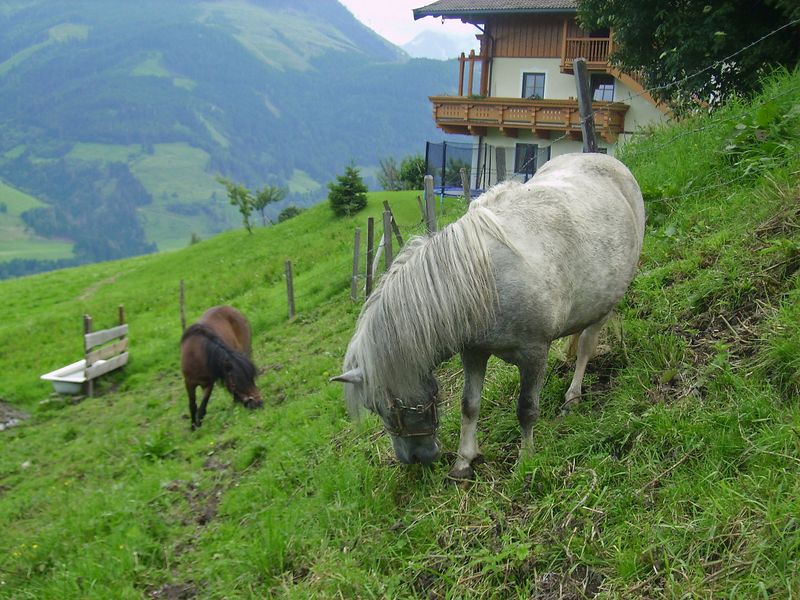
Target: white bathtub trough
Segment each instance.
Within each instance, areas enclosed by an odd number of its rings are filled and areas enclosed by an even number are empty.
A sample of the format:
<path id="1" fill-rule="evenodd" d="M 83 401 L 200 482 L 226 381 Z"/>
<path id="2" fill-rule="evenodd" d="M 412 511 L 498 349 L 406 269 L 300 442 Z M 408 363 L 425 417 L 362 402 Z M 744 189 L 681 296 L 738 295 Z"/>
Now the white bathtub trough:
<path id="1" fill-rule="evenodd" d="M 86 360 L 82 359 L 78 361 L 41 376 L 40 379 L 51 382 L 56 392 L 63 394 L 78 395 L 82 393 L 84 384 L 86 380 L 85 368 L 86 364 Z M 101 360 L 98 363 L 106 362 Z"/>

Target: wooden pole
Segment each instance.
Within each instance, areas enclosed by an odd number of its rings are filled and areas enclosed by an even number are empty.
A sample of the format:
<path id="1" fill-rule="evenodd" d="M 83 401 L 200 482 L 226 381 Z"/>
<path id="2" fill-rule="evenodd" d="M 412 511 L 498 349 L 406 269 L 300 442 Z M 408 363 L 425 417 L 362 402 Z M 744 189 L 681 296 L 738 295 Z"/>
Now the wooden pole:
<path id="1" fill-rule="evenodd" d="M 398 248 L 401 248 L 403 244 L 403 239 L 401 235 L 400 230 L 394 218 L 393 213 L 387 200 L 383 200 L 384 209 L 390 213 L 391 221 L 391 227 L 394 234 L 397 240 L 398 244 Z"/>
<path id="2" fill-rule="evenodd" d="M 369 216 L 367 227 L 367 242 L 366 265 L 366 286 L 365 295 L 367 299 L 372 292 L 373 282 L 373 270 L 372 265 L 374 254 L 374 218 Z"/>
<path id="3" fill-rule="evenodd" d="M 435 208 L 435 196 L 433 190 L 433 175 L 425 175 L 424 178 L 425 215 L 425 217 L 428 234 L 434 234 L 437 230 Z"/>
<path id="4" fill-rule="evenodd" d="M 497 171 L 496 180 L 497 183 L 504 181 L 506 178 L 506 151 L 505 147 L 497 146 L 495 150 L 496 158 L 496 167 Z"/>
<path id="5" fill-rule="evenodd" d="M 464 96 L 464 74 L 466 57 L 464 52 L 462 52 L 459 58 L 459 65 L 460 63 L 459 72 L 459 96 Z"/>
<path id="6" fill-rule="evenodd" d="M 292 319 L 295 315 L 294 291 L 293 284 L 292 262 L 288 259 L 285 263 L 285 270 L 287 286 L 288 314 L 289 319 Z"/>
<path id="7" fill-rule="evenodd" d="M 180 313 L 180 317 L 182 332 L 186 330 L 185 304 L 185 297 L 184 280 L 181 278 L 180 283 L 179 299 Z"/>
<path id="8" fill-rule="evenodd" d="M 92 319 L 90 315 L 86 314 L 84 316 L 84 335 L 88 334 L 92 332 Z M 94 391 L 94 385 L 93 380 L 90 379 L 85 382 L 86 393 L 88 397 L 93 397 Z M 87 350 L 85 342 L 84 343 L 84 353 L 86 354 Z M 87 364 L 84 366 L 87 367 L 91 365 Z"/>
<path id="9" fill-rule="evenodd" d="M 385 269 L 388 271 L 391 266 L 393 260 L 392 241 L 391 218 L 391 212 L 387 210 L 383 214 L 383 221 L 384 229 L 383 234 Z"/>
<path id="10" fill-rule="evenodd" d="M 467 203 L 471 202 L 471 197 L 469 181 L 467 173 L 465 168 L 461 166 L 460 171 L 460 175 L 462 183 L 463 195 Z"/>
<path id="11" fill-rule="evenodd" d="M 351 301 L 356 302 L 358 298 L 358 276 L 360 256 L 361 231 L 360 227 L 355 229 L 354 243 L 353 266 L 351 284 Z"/>
<path id="12" fill-rule="evenodd" d="M 119 304 L 118 309 L 119 325 L 124 325 L 125 323 L 125 317 L 124 304 Z"/>
<path id="13" fill-rule="evenodd" d="M 425 222 L 426 220 L 426 214 L 425 209 L 423 205 L 422 198 L 418 195 L 417 194 L 416 200 L 422 217 L 422 221 Z"/>
<path id="14" fill-rule="evenodd" d="M 592 103 L 590 92 L 590 85 L 586 62 L 586 58 L 576 58 L 573 62 L 574 74 L 575 72 L 579 109 L 581 120 L 581 126 L 583 137 L 583 153 L 597 152 L 597 144 L 593 112 L 591 107 Z"/>

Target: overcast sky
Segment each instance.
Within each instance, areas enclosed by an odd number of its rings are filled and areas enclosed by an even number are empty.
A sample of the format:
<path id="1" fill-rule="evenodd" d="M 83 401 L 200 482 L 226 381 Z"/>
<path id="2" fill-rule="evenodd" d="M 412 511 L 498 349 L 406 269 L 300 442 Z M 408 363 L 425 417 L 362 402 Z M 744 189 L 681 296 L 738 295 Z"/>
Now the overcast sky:
<path id="1" fill-rule="evenodd" d="M 339 0 L 356 18 L 388 40 L 397 45 L 402 45 L 410 41 L 423 30 L 428 29 L 439 32 L 448 32 L 460 35 L 473 35 L 479 32 L 474 26 L 462 23 L 457 19 L 448 19 L 442 25 L 442 20 L 432 17 L 427 17 L 415 21 L 411 10 L 431 4 L 433 0 Z"/>

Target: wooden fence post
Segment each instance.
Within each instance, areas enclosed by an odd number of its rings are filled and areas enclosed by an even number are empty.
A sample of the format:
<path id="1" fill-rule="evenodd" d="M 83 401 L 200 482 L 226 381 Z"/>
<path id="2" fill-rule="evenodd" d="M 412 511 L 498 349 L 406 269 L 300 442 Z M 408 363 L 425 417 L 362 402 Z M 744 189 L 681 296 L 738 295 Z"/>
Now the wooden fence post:
<path id="1" fill-rule="evenodd" d="M 495 148 L 496 160 L 496 168 L 497 170 L 496 183 L 503 182 L 506 178 L 506 151 L 505 147 L 498 146 Z"/>
<path id="2" fill-rule="evenodd" d="M 361 228 L 355 228 L 354 244 L 353 265 L 351 284 L 351 301 L 356 302 L 358 298 L 358 277 L 360 256 Z"/>
<path id="3" fill-rule="evenodd" d="M 401 235 L 399 227 L 396 222 L 394 218 L 393 213 L 387 200 L 383 200 L 384 209 L 390 213 L 391 221 L 391 227 L 394 234 L 397 240 L 398 244 L 398 248 L 401 248 L 403 244 L 403 239 Z"/>
<path id="4" fill-rule="evenodd" d="M 86 355 L 86 350 L 85 335 L 92 332 L 92 319 L 90 315 L 86 314 L 84 316 L 84 355 Z M 88 379 L 85 383 L 86 391 L 87 396 L 93 397 L 94 391 L 94 383 L 92 379 Z"/>
<path id="5" fill-rule="evenodd" d="M 365 297 L 368 298 L 372 292 L 373 282 L 373 271 L 374 243 L 374 218 L 369 216 L 367 226 L 367 240 L 366 263 L 366 282 Z"/>
<path id="6" fill-rule="evenodd" d="M 426 222 L 426 217 L 427 217 L 424 206 L 423 205 L 422 198 L 418 195 L 417 194 L 416 198 L 418 206 L 419 209 L 421 214 L 422 220 L 424 222 Z"/>
<path id="7" fill-rule="evenodd" d="M 295 315 L 294 291 L 293 284 L 292 262 L 288 259 L 285 263 L 285 270 L 287 286 L 288 314 L 289 319 L 292 319 Z"/>
<path id="8" fill-rule="evenodd" d="M 435 208 L 435 197 L 433 189 L 433 175 L 426 175 L 424 178 L 425 217 L 428 234 L 434 234 L 437 230 Z"/>
<path id="9" fill-rule="evenodd" d="M 383 235 L 385 268 L 387 272 L 391 266 L 393 260 L 392 241 L 391 212 L 387 210 L 383 214 L 383 222 L 384 228 Z"/>
<path id="10" fill-rule="evenodd" d="M 466 169 L 463 166 L 460 170 L 460 175 L 462 183 L 463 195 L 468 204 L 471 200 L 471 194 L 469 181 Z"/>
<path id="11" fill-rule="evenodd" d="M 597 143 L 595 129 L 594 116 L 592 110 L 592 101 L 590 93 L 590 85 L 586 62 L 586 58 L 577 58 L 572 62 L 576 80 L 577 93 L 583 138 L 583 153 L 597 152 Z"/>
<path id="12" fill-rule="evenodd" d="M 185 304 L 185 299 L 184 280 L 181 278 L 180 283 L 179 299 L 180 313 L 180 317 L 182 332 L 186 330 Z"/>

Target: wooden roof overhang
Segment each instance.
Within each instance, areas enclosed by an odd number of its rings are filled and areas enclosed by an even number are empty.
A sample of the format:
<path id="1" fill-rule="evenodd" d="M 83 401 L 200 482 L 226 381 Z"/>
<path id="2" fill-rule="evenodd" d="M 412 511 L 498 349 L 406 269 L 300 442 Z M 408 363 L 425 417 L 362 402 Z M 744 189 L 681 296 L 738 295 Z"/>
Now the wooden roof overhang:
<path id="1" fill-rule="evenodd" d="M 502 15 L 542 14 L 562 14 L 577 13 L 577 0 L 439 0 L 428 5 L 413 10 L 414 19 L 417 20 L 428 16 L 449 19 L 460 19 L 465 22 L 474 23 L 483 23 L 487 17 Z"/>

